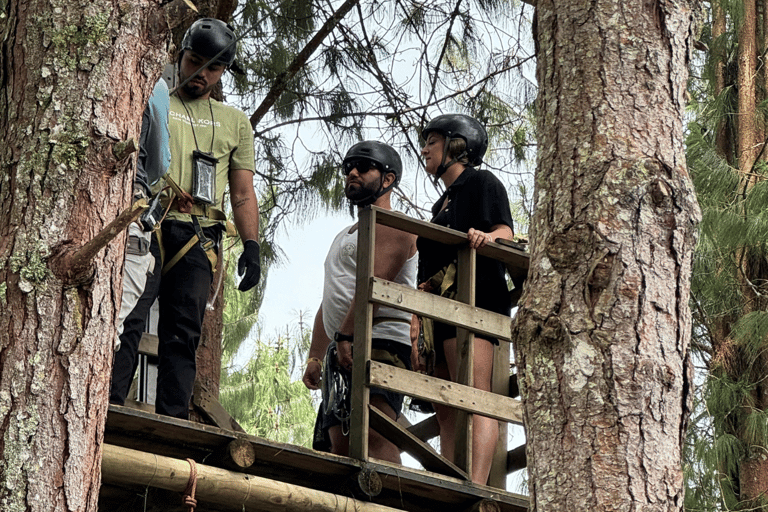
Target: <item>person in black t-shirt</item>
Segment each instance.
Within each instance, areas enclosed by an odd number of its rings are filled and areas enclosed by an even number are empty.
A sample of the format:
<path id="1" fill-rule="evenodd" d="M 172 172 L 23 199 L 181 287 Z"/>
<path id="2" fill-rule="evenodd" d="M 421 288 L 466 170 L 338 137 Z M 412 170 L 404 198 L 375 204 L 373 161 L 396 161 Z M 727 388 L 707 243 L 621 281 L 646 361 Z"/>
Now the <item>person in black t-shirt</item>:
<path id="1" fill-rule="evenodd" d="M 426 142 L 422 150 L 426 171 L 443 181 L 446 190 L 432 208 L 433 223 L 466 233 L 470 246 L 477 249 L 499 238 L 512 240 L 513 226 L 507 193 L 499 179 L 488 171 L 475 169 L 481 162 L 488 145 L 487 132 L 477 120 L 461 114 L 440 115 L 430 121 L 421 133 Z M 503 264 L 492 259 L 477 257 L 475 306 L 508 316 L 511 310 L 510 297 Z M 419 253 L 419 289 L 440 294 L 441 279 L 443 288 L 448 284 L 442 278 L 452 275 L 449 266 L 456 264 L 457 246 L 448 246 L 420 237 L 417 242 Z M 472 482 L 486 484 L 498 433 L 497 420 L 475 415 L 473 430 Z M 439 322 L 434 322 L 432 331 L 436 357 L 434 374 L 438 377 L 455 381 L 457 374 L 456 341 L 456 328 Z M 474 388 L 490 391 L 493 361 L 493 347 L 499 340 L 476 337 L 474 347 Z M 455 409 L 434 404 L 441 430 L 441 452 L 452 461 L 455 441 Z"/>

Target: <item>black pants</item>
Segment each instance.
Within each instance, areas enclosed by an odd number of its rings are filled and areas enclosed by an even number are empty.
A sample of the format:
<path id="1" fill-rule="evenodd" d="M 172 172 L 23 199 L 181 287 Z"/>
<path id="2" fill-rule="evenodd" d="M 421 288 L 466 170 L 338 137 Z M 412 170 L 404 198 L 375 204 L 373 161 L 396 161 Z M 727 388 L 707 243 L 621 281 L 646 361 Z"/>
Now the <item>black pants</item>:
<path id="1" fill-rule="evenodd" d="M 128 319 L 143 305 L 145 297 L 150 302 L 148 308 L 159 294 L 158 352 L 159 360 L 155 411 L 159 414 L 187 419 L 196 373 L 195 352 L 199 344 L 206 304 L 213 277 L 211 266 L 205 251 L 196 243 L 156 284 L 148 285 L 137 306 Z M 129 326 L 126 318 L 122 340 L 124 336 L 128 342 L 116 353 L 115 366 L 113 373 L 113 390 L 121 391 L 123 403 L 137 365 L 136 354 L 141 333 L 125 336 Z M 193 224 L 185 222 L 168 220 L 162 223 L 162 240 L 167 262 L 194 236 Z M 203 228 L 205 236 L 215 241 L 217 249 L 221 239 L 222 226 Z M 117 358 L 124 348 L 129 349 L 124 356 Z M 146 318 L 146 310 L 142 317 Z M 126 372 L 130 372 L 126 380 Z M 155 274 L 159 276 L 159 269 Z"/>

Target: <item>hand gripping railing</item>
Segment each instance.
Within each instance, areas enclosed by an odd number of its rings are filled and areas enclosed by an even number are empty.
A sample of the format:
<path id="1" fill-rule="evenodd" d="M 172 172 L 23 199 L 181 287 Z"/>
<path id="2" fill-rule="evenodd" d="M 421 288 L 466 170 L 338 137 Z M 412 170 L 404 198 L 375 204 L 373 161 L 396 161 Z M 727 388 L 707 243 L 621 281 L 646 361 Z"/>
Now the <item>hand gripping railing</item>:
<path id="1" fill-rule="evenodd" d="M 522 424 L 522 411 L 520 402 L 509 397 L 509 365 L 510 343 L 500 343 L 494 355 L 493 393 L 472 388 L 475 333 L 497 338 L 501 341 L 511 342 L 511 321 L 509 317 L 474 307 L 476 255 L 480 254 L 503 262 L 519 290 L 528 270 L 528 254 L 493 242 L 478 250 L 468 248 L 466 234 L 375 207 L 359 210 L 354 355 L 351 398 L 350 456 L 364 461 L 368 460 L 368 427 L 372 413 L 377 424 L 392 430 L 398 427 L 369 406 L 369 385 L 458 408 L 455 456 L 455 465 L 434 454 L 425 468 L 468 479 L 472 471 L 472 414 L 479 414 L 500 420 L 499 438 L 489 481 L 491 485 L 504 488 L 507 471 L 507 423 Z M 386 365 L 370 360 L 374 302 L 435 319 L 458 327 L 457 354 L 459 360 L 458 383 L 451 382 Z M 452 300 L 427 293 L 374 277 L 375 231 L 377 223 L 395 228 L 447 244 L 460 245 L 457 275 L 457 298 Z M 406 435 L 400 437 L 403 444 L 418 443 Z"/>

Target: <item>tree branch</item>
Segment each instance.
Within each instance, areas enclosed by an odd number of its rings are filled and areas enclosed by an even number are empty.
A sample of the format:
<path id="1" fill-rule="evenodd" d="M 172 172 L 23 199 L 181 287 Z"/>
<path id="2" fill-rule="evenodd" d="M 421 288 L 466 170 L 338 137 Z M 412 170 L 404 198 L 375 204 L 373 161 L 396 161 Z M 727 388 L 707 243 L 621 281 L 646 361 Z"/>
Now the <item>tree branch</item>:
<path id="1" fill-rule="evenodd" d="M 105 247 L 134 221 L 135 221 L 148 206 L 146 199 L 139 199 L 129 208 L 120 213 L 115 219 L 104 228 L 91 240 L 77 250 L 71 249 L 67 250 L 51 261 L 51 268 L 54 274 L 58 276 L 66 283 L 76 283 L 81 281 L 90 274 L 91 261 L 101 249 Z"/>
<path id="2" fill-rule="evenodd" d="M 322 42 L 335 28 L 344 16 L 357 4 L 359 0 L 346 0 L 325 23 L 315 35 L 297 55 L 285 71 L 279 75 L 267 94 L 250 119 L 251 125 L 254 129 L 259 122 L 274 104 L 283 92 L 290 81 L 306 63 L 311 55 L 315 52 Z"/>

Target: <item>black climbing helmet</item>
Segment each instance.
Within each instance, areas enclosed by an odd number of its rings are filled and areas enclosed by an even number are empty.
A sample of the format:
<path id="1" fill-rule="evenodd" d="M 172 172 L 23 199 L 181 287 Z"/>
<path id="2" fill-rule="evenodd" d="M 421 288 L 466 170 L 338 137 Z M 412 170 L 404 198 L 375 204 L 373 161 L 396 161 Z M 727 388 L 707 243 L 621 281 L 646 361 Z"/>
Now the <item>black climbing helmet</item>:
<path id="1" fill-rule="evenodd" d="M 392 186 L 396 186 L 400 181 L 402 174 L 402 162 L 400 156 L 394 148 L 387 144 L 377 141 L 363 141 L 352 146 L 348 151 L 343 161 L 344 170 L 344 174 L 348 175 L 355 166 L 354 163 L 361 160 L 368 160 L 376 165 L 373 165 L 385 174 L 390 173 L 395 174 L 396 179 Z"/>
<path id="2" fill-rule="evenodd" d="M 469 116 L 461 114 L 444 114 L 436 117 L 430 121 L 422 131 L 422 136 L 425 141 L 431 132 L 435 132 L 446 137 L 445 149 L 446 153 L 450 140 L 456 138 L 464 139 L 466 146 L 465 155 L 460 155 L 455 158 L 454 162 L 466 155 L 471 166 L 479 166 L 488 147 L 488 136 L 484 127 L 475 119 Z"/>
<path id="3" fill-rule="evenodd" d="M 371 204 L 399 183 L 402 176 L 402 162 L 400 156 L 394 148 L 387 144 L 377 141 L 363 141 L 352 146 L 348 151 L 343 161 L 343 172 L 346 177 L 353 169 L 361 165 L 371 165 L 382 172 L 382 177 L 388 173 L 392 173 L 396 176 L 394 181 L 389 187 L 381 187 L 378 192 L 373 194 L 367 198 L 351 202 L 357 206 L 366 206 Z M 366 164 L 360 164 L 362 160 Z"/>
<path id="4" fill-rule="evenodd" d="M 194 22 L 184 35 L 181 45 L 181 51 L 190 50 L 204 58 L 211 59 L 223 51 L 216 62 L 228 67 L 234 62 L 237 48 L 236 38 L 232 28 L 223 21 L 211 18 L 203 18 Z"/>

